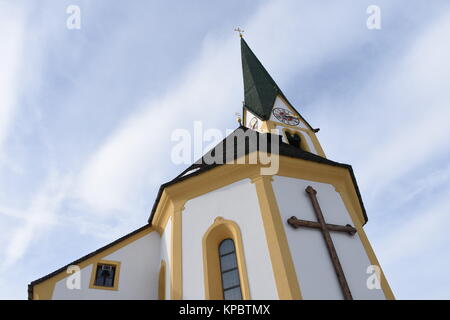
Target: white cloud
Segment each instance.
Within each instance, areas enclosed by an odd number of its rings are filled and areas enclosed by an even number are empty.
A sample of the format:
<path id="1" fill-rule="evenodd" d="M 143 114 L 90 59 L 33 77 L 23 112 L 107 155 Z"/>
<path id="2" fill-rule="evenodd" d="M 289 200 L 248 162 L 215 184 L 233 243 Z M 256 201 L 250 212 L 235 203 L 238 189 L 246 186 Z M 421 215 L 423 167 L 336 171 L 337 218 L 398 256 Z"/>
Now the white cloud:
<path id="1" fill-rule="evenodd" d="M 78 186 L 78 194 L 82 200 L 89 204 L 100 213 L 109 210 L 128 208 L 130 201 L 138 188 L 145 183 L 161 184 L 164 177 L 161 166 L 161 158 L 166 157 L 169 162 L 170 135 L 171 131 L 186 123 L 186 120 L 209 119 L 215 122 L 225 113 L 233 118 L 234 110 L 238 111 L 240 104 L 237 94 L 240 83 L 235 80 L 240 78 L 238 72 L 239 68 L 237 52 L 238 48 L 236 39 L 230 39 L 220 46 L 213 45 L 207 40 L 199 57 L 183 74 L 179 76 L 182 80 L 161 97 L 143 104 L 139 111 L 125 120 L 92 157 L 81 173 Z"/>
<path id="2" fill-rule="evenodd" d="M 324 94 L 324 98 L 311 106 L 316 118 L 323 128 L 319 136 L 326 153 L 331 159 L 350 163 L 354 166 L 359 184 L 363 192 L 363 198 L 372 201 L 380 201 L 377 197 L 385 192 L 386 188 L 400 178 L 410 173 L 415 177 L 421 173 L 412 171 L 448 150 L 450 133 L 450 110 L 447 103 L 450 99 L 450 92 L 447 87 L 450 82 L 450 63 L 446 57 L 450 56 L 450 45 L 446 38 L 450 31 L 450 14 L 442 15 L 413 38 L 405 43 L 401 52 L 392 53 L 392 48 L 386 48 L 386 59 L 380 60 L 376 68 L 365 79 L 365 86 L 346 95 L 345 100 Z"/>
<path id="3" fill-rule="evenodd" d="M 343 140 L 362 146 L 352 154 L 358 156 L 357 177 L 363 189 L 363 198 L 367 199 L 369 215 L 378 215 L 377 221 L 384 221 L 383 225 L 369 225 L 378 236 L 371 239 L 375 245 L 379 259 L 400 298 L 419 298 L 442 297 L 443 288 L 448 285 L 447 277 L 442 277 L 441 273 L 428 271 L 434 269 L 445 270 L 450 260 L 440 254 L 449 236 L 446 227 L 450 221 L 450 201 L 448 185 L 450 171 L 447 165 L 440 169 L 436 160 L 448 153 L 450 133 L 450 110 L 448 106 L 450 95 L 448 88 L 450 81 L 450 45 L 447 38 L 450 33 L 450 14 L 444 13 L 417 36 L 411 44 L 404 48 L 404 54 L 386 62 L 373 77 L 369 87 L 362 91 L 351 107 L 356 116 L 352 119 L 364 119 L 355 124 L 350 123 L 350 134 Z M 427 256 L 439 255 L 433 262 L 424 263 L 423 258 Z M 427 287 L 427 291 L 416 289 Z M 428 283 L 435 283 L 429 288 Z M 405 180 L 411 184 L 405 185 Z"/>
<path id="4" fill-rule="evenodd" d="M 398 199 L 398 204 L 403 205 L 409 202 L 409 201 L 413 201 L 422 195 L 427 194 L 432 192 L 436 189 L 441 190 L 446 186 L 450 184 L 450 164 L 448 166 L 442 169 L 437 170 L 428 174 L 424 177 L 419 180 L 414 181 L 411 185 L 403 186 L 402 191 L 401 189 L 402 195 Z"/>
<path id="5" fill-rule="evenodd" d="M 140 107 L 117 127 L 85 164 L 74 185 L 62 175 L 51 174 L 24 209 L 10 208 L 0 205 L 0 213 L 17 222 L 5 250 L 3 267 L 12 266 L 24 256 L 31 244 L 56 223 L 76 225 L 79 231 L 110 239 L 137 222 L 137 215 L 127 215 L 122 213 L 133 213 L 134 204 L 157 194 L 143 194 L 141 186 L 160 185 L 166 177 L 170 156 L 170 132 L 180 126 L 189 129 L 193 120 L 202 120 L 205 128 L 234 123 L 234 112 L 240 111 L 243 93 L 238 37 L 232 33 L 232 25 L 222 34 L 208 34 L 195 60 L 178 74 L 172 74 L 173 82 L 164 95 L 151 100 L 143 99 Z M 320 123 L 323 129 L 319 137 L 332 159 L 339 160 L 348 156 L 350 164 L 357 164 L 356 174 L 361 186 L 374 194 L 372 203 L 383 201 L 381 191 L 422 164 L 431 161 L 432 157 L 446 148 L 449 134 L 447 103 L 450 99 L 446 85 L 450 83 L 447 58 L 450 52 L 446 35 L 450 34 L 449 17 L 443 17 L 393 58 L 392 53 L 377 65 L 381 67 L 369 75 L 368 86 L 340 100 L 331 93 L 323 92 L 326 99 L 308 108 L 309 115 L 315 112 L 311 122 Z M 365 7 L 351 2 L 328 3 L 289 1 L 281 2 L 273 1 L 263 5 L 242 26 L 249 43 L 282 88 L 295 76 L 302 76 L 313 70 L 318 70 L 331 61 L 351 55 L 353 49 L 366 43 L 363 39 L 376 36 L 365 28 Z M 450 208 L 446 198 L 440 198 L 433 207 L 388 234 L 382 243 L 379 238 L 370 240 L 381 244 L 376 251 L 387 264 L 391 265 L 435 247 L 445 233 L 443 226 L 449 223 L 444 213 Z M 24 29 L 19 16 L 15 16 L 0 8 L 0 70 L 0 149 L 8 134 L 17 100 L 17 87 Z M 122 41 L 104 41 L 99 49 L 104 53 L 86 61 L 96 73 L 97 59 L 114 59 L 114 55 L 105 55 L 123 45 Z M 73 193 L 94 209 L 81 213 L 76 210 L 65 217 L 60 210 L 65 200 L 73 201 Z M 41 30 L 38 42 L 44 43 L 49 33 L 65 32 L 64 37 L 70 33 L 65 29 L 58 29 L 58 21 L 54 18 L 51 26 Z M 416 188 L 408 188 L 401 200 L 408 205 L 421 190 L 420 185 Z M 81 105 L 86 97 L 77 88 L 64 97 Z M 446 182 L 446 176 L 436 175 L 423 181 L 427 185 Z M 107 213 L 117 211 L 121 212 L 120 223 L 113 227 Z M 33 52 L 29 58 L 46 57 L 47 52 L 44 48 L 41 52 Z M 76 55 L 83 51 L 84 47 L 74 46 L 69 51 Z M 416 238 L 410 242 L 411 233 L 422 233 L 427 239 Z M 34 79 L 35 69 L 30 72 L 33 84 L 42 83 Z M 382 8 L 383 12 L 390 11 L 387 3 Z M 74 203 L 76 209 L 83 207 L 83 203 Z M 89 36 L 89 29 L 83 27 L 84 35 Z M 320 94 L 322 89 L 318 86 L 314 89 Z M 377 214 L 369 208 L 369 216 Z M 363 189 L 363 199 L 369 195 Z M 291 101 L 303 112 L 296 101 Z M 48 111 L 42 106 L 43 116 Z"/>
<path id="6" fill-rule="evenodd" d="M 391 210 L 392 215 L 386 217 L 382 226 L 378 226 L 380 235 L 372 239 L 379 259 L 397 297 L 404 299 L 446 299 L 448 295 L 448 287 L 450 280 L 445 271 L 450 265 L 450 257 L 446 254 L 449 241 L 447 227 L 450 222 L 450 203 L 449 172 L 448 168 L 443 171 L 437 171 L 423 181 L 425 186 L 416 190 L 419 193 L 406 204 L 401 198 L 398 210 Z M 396 216 L 396 211 L 400 211 L 401 216 Z M 422 190 L 427 187 L 432 190 Z M 418 181 L 418 187 L 422 181 Z M 406 198 L 411 194 L 407 193 Z"/>
<path id="7" fill-rule="evenodd" d="M 141 108 L 122 123 L 118 128 L 93 155 L 82 171 L 78 184 L 77 191 L 79 198 L 93 207 L 99 213 L 126 209 L 142 184 L 151 182 L 156 185 L 163 183 L 164 174 L 161 170 L 161 158 L 166 157 L 169 162 L 170 132 L 181 126 L 187 127 L 189 121 L 202 120 L 205 128 L 225 123 L 224 118 L 233 119 L 235 111 L 240 111 L 243 94 L 239 44 L 237 36 L 227 29 L 229 36 L 210 34 L 205 38 L 203 47 L 196 60 L 178 75 L 172 77 L 181 79 L 169 88 L 164 96 L 143 103 Z M 356 9 L 352 9 L 353 19 L 344 19 L 348 12 L 348 8 L 335 3 L 325 12 L 320 4 L 300 4 L 295 1 L 278 2 L 274 1 L 262 6 L 243 26 L 249 36 L 249 44 L 264 56 L 263 63 L 270 66 L 269 70 L 276 70 L 284 76 L 284 80 L 295 75 L 290 71 L 310 67 L 332 52 L 336 54 L 352 41 L 364 36 L 365 28 L 348 28 L 349 24 L 354 23 L 361 17 Z M 310 20 L 317 14 L 334 27 L 333 32 L 352 32 L 345 37 L 346 41 L 326 41 L 330 36 L 330 29 L 321 28 L 319 24 Z M 306 29 L 309 24 L 314 25 L 314 38 L 309 37 L 307 32 L 300 38 L 298 30 Z M 297 11 L 310 9 L 313 13 L 304 20 L 296 19 Z M 302 46 L 298 46 L 300 41 L 304 42 Z M 276 32 L 272 25 L 277 25 Z"/>
<path id="8" fill-rule="evenodd" d="M 37 239 L 49 226 L 54 225 L 58 223 L 58 218 L 56 214 L 62 201 L 65 199 L 67 191 L 70 185 L 70 179 L 66 177 L 62 177 L 56 173 L 52 172 L 40 187 L 32 199 L 29 206 L 23 212 L 17 213 L 17 209 L 13 210 L 11 214 L 21 217 L 17 228 L 13 230 L 8 243 L 5 249 L 3 262 L 0 268 L 5 268 L 9 267 L 22 258 L 31 243 Z M 8 208 L 1 209 L 8 214 Z"/>
<path id="9" fill-rule="evenodd" d="M 429 207 L 424 210 L 417 211 L 401 220 L 401 223 L 381 240 L 378 245 L 380 254 L 387 266 L 390 265 L 400 264 L 405 261 L 410 261 L 411 258 L 416 258 L 428 251 L 432 250 L 444 240 L 448 238 L 447 233 L 447 227 L 450 222 L 450 201 L 448 197 L 450 193 L 448 187 L 443 198 L 434 198 L 434 203 Z"/>
<path id="10" fill-rule="evenodd" d="M 5 157 L 2 148 L 9 133 L 14 115 L 14 110 L 17 106 L 20 65 L 23 57 L 22 55 L 24 32 L 24 24 L 22 12 L 13 4 L 1 2 L 0 7 L 0 74 L 0 161 L 9 161 Z"/>
<path id="11" fill-rule="evenodd" d="M 450 110 L 447 105 L 450 100 L 450 92 L 447 87 L 450 82 L 450 62 L 447 58 L 450 54 L 450 44 L 446 36 L 450 33 L 450 13 L 443 16 L 420 35 L 407 52 L 407 54 L 389 74 L 383 70 L 383 75 L 376 78 L 383 85 L 375 92 L 393 92 L 385 98 L 385 105 L 378 106 L 385 109 L 386 122 L 391 122 L 386 126 L 380 123 L 380 128 L 377 134 L 377 143 L 363 165 L 364 173 L 362 182 L 375 181 L 377 177 L 383 176 L 383 185 L 389 184 L 393 179 L 404 174 L 445 150 L 449 144 L 450 130 Z M 387 79 L 384 83 L 381 79 Z"/>

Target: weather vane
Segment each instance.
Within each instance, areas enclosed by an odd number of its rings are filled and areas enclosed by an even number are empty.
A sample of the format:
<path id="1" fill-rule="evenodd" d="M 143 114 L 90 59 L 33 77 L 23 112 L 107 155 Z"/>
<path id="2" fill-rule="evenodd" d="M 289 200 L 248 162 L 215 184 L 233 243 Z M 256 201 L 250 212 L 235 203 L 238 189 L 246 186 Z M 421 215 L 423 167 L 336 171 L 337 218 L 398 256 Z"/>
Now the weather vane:
<path id="1" fill-rule="evenodd" d="M 238 27 L 239 28 L 235 28 L 234 31 L 238 32 L 240 37 L 242 38 L 243 37 L 242 33 L 245 31 L 243 30 Z"/>

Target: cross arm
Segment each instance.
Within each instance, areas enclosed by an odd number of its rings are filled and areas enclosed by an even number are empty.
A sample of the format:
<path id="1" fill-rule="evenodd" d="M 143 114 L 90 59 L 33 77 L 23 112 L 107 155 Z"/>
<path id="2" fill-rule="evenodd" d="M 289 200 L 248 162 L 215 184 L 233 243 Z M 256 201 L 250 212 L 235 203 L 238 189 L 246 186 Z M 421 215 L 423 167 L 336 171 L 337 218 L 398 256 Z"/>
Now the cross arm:
<path id="1" fill-rule="evenodd" d="M 296 229 L 300 227 L 307 227 L 312 228 L 321 229 L 321 224 L 318 222 L 303 220 L 299 219 L 294 216 L 293 216 L 287 220 L 288 224 L 292 226 L 292 227 Z M 357 231 L 355 228 L 348 224 L 344 226 L 340 225 L 330 224 L 325 224 L 325 225 L 328 230 L 333 231 L 342 232 L 346 232 L 350 235 L 354 235 Z"/>

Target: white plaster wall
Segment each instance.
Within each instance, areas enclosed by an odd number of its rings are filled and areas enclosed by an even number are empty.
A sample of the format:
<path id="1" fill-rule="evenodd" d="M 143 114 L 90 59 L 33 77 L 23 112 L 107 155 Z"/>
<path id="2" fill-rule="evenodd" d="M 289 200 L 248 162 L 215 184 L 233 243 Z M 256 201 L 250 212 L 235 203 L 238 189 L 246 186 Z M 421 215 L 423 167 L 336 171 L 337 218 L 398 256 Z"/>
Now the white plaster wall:
<path id="1" fill-rule="evenodd" d="M 206 231 L 213 223 L 215 218 L 219 216 L 237 223 L 241 230 L 249 283 L 250 294 L 252 299 L 278 299 L 271 262 L 269 256 L 262 219 L 255 187 L 248 178 L 188 201 L 182 214 L 182 227 L 183 251 L 182 255 L 183 267 L 183 299 L 205 299 L 202 239 Z"/>
<path id="2" fill-rule="evenodd" d="M 67 289 L 66 284 L 67 278 L 61 280 L 56 283 L 52 299 L 58 300 L 62 299 L 66 300 L 77 299 L 158 299 L 158 281 L 160 262 L 160 238 L 158 232 L 151 232 L 109 255 L 101 259 L 121 262 L 118 287 L 117 291 L 111 290 L 89 289 L 92 267 L 92 263 L 81 270 L 81 289 Z"/>
<path id="3" fill-rule="evenodd" d="M 292 216 L 305 220 L 318 221 L 315 214 L 305 188 L 310 184 L 317 192 L 317 197 L 325 219 L 327 223 L 343 225 L 349 224 L 354 225 L 339 194 L 332 185 L 291 178 L 274 176 L 273 187 L 286 233 L 302 294 L 304 299 L 343 299 L 339 284 L 321 232 L 316 229 L 302 228 L 294 229 L 285 222 Z M 369 290 L 365 284 L 369 276 L 366 272 L 367 267 L 371 264 L 358 235 L 351 236 L 337 232 L 331 232 L 331 236 L 348 283 L 354 299 L 385 299 L 384 293 L 380 290 Z"/>
<path id="4" fill-rule="evenodd" d="M 261 127 L 262 121 L 252 113 L 250 111 L 246 110 L 245 111 L 245 117 L 246 121 L 245 125 L 247 128 L 251 128 L 251 124 L 250 123 L 251 121 L 255 116 L 258 120 L 258 124 L 256 128 L 254 130 L 261 132 Z"/>
<path id="5" fill-rule="evenodd" d="M 165 284 L 165 299 L 168 300 L 170 299 L 170 281 L 171 259 L 171 246 L 172 236 L 171 238 L 172 232 L 172 217 L 169 217 L 166 227 L 161 239 L 161 252 L 160 261 L 163 260 L 166 262 L 166 268 L 165 277 L 166 279 Z M 158 275 L 159 277 L 159 272 Z"/>
<path id="6" fill-rule="evenodd" d="M 291 108 L 289 106 L 283 99 L 278 96 L 275 101 L 274 103 L 274 107 L 272 108 L 278 108 L 285 109 L 294 113 L 295 114 L 296 112 Z M 299 118 L 299 122 L 298 127 L 307 129 L 307 127 L 306 122 L 305 124 L 301 118 Z M 278 122 L 280 122 L 272 113 L 270 119 L 270 120 Z"/>

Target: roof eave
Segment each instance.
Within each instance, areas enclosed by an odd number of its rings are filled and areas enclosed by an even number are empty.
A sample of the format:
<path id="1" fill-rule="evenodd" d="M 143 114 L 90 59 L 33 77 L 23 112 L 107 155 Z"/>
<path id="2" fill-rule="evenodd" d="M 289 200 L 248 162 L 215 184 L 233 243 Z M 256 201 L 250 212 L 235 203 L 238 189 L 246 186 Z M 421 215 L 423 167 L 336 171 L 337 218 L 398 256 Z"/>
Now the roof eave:
<path id="1" fill-rule="evenodd" d="M 283 153 L 280 152 L 280 155 L 298 159 L 320 163 L 327 165 L 338 166 L 344 168 L 348 170 L 358 198 L 364 219 L 364 226 L 368 221 L 368 217 L 365 208 L 353 170 L 351 165 L 346 164 L 332 161 L 323 157 L 314 154 L 303 150 L 301 152 L 309 155 L 310 159 L 303 158 L 298 155 L 290 154 L 285 152 Z M 186 180 L 203 173 L 214 168 L 224 165 L 225 164 L 212 164 L 210 165 L 206 165 L 202 167 L 196 171 L 184 176 L 179 175 L 174 179 L 160 186 L 158 193 L 153 206 L 148 221 L 151 225 L 154 216 L 159 204 L 164 189 L 170 186 L 175 184 Z M 236 129 L 252 130 L 251 129 L 241 126 Z M 296 148 L 284 143 L 283 144 L 291 148 Z M 249 150 L 245 150 L 245 155 L 247 155 Z M 186 172 L 189 171 L 190 167 L 184 171 Z M 255 133 L 260 134 L 259 131 Z M 224 142 L 228 137 L 223 140 Z"/>

